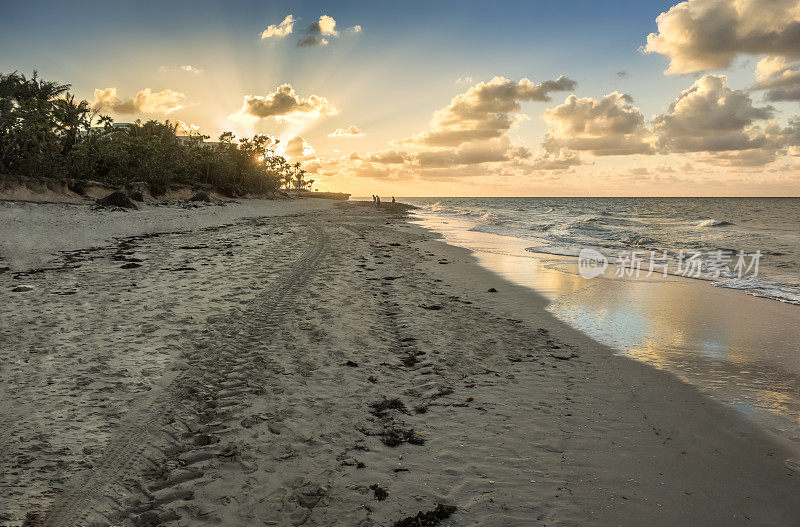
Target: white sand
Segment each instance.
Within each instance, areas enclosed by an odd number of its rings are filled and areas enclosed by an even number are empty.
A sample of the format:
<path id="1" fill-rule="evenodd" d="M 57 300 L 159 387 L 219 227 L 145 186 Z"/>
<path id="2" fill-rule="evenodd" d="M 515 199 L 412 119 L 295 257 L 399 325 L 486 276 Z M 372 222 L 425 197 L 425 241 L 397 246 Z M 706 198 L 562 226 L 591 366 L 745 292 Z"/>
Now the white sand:
<path id="1" fill-rule="evenodd" d="M 103 226 L 81 240 L 84 248 L 120 235 L 184 229 L 188 232 L 116 242 L 98 250 L 72 256 L 69 268 L 27 275 L 0 274 L 2 333 L 0 379 L 5 403 L 0 410 L 0 525 L 17 525 L 28 513 L 30 525 L 146 524 L 297 525 L 388 525 L 442 502 L 459 508 L 443 525 L 616 524 L 631 525 L 719 524 L 792 525 L 797 518 L 800 478 L 784 464 L 787 454 L 768 437 L 671 376 L 621 357 L 557 321 L 542 309 L 544 300 L 478 267 L 469 252 L 439 243 L 423 230 L 365 207 L 311 203 L 266 205 L 270 217 L 240 221 L 224 208 L 168 212 L 164 223 L 124 212 L 95 221 L 86 209 L 66 208 L 67 214 L 43 214 L 51 231 L 74 237 L 75 223 Z M 2 245 L 14 269 L 21 265 L 24 242 L 42 224 L 34 209 L 17 224 L 17 236 Z M 390 430 L 410 431 L 399 447 L 383 444 Z M 369 405 L 396 397 L 403 406 L 379 412 Z M 48 233 L 54 249 L 74 248 Z M 10 293 L 21 282 L 35 287 L 31 292 Z M 377 500 L 373 484 L 389 491 L 385 500 Z M 48 261 L 47 250 L 37 246 L 36 262 Z"/>

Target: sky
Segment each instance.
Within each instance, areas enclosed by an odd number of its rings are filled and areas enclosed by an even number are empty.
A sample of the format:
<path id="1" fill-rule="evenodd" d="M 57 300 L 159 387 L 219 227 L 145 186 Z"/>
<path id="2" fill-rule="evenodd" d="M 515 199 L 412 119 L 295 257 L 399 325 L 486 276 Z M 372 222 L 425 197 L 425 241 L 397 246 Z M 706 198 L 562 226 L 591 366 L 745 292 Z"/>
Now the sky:
<path id="1" fill-rule="evenodd" d="M 355 195 L 448 196 L 800 196 L 800 0 L 750 0 L 502 2 L 280 2 L 217 0 L 65 3 L 37 0 L 3 4 L 0 19 L 0 72 L 35 70 L 44 78 L 72 84 L 72 92 L 118 122 L 165 118 L 214 138 L 229 130 L 241 137 L 265 132 L 279 138 L 278 152 L 303 165 L 319 190 L 339 190 Z"/>

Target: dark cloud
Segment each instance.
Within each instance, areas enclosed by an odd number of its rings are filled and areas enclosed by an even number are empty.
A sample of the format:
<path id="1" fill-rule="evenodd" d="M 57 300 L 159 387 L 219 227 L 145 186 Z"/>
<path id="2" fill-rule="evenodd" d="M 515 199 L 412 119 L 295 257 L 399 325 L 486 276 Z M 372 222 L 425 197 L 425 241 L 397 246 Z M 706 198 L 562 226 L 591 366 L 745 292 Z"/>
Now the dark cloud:
<path id="1" fill-rule="evenodd" d="M 297 42 L 298 47 L 313 46 L 323 47 L 329 45 L 329 38 L 340 36 L 338 32 L 335 28 L 336 22 L 333 18 L 327 15 L 322 15 L 319 20 L 309 25 L 305 30 L 306 36 Z M 360 33 L 360 25 L 359 30 Z"/>

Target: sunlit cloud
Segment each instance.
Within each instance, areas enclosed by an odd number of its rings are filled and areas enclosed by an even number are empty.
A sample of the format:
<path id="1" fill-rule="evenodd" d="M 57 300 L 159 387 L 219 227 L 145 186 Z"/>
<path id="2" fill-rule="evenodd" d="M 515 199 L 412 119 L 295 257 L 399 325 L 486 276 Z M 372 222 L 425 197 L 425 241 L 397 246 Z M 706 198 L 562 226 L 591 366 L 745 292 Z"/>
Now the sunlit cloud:
<path id="1" fill-rule="evenodd" d="M 559 152 L 564 149 L 574 151 L 587 151 L 596 156 L 639 154 L 652 153 L 652 147 L 648 138 L 650 134 L 644 123 L 644 118 L 630 96 L 615 91 L 598 100 L 590 97 L 580 98 L 574 95 L 568 96 L 564 103 L 544 112 L 543 118 L 549 127 L 543 144 L 548 152 Z"/>
<path id="2" fill-rule="evenodd" d="M 294 24 L 297 21 L 292 14 L 288 14 L 283 20 L 283 21 L 276 25 L 269 25 L 261 34 L 261 39 L 266 39 L 275 38 L 279 39 L 287 36 L 293 32 Z"/>
<path id="3" fill-rule="evenodd" d="M 281 154 L 293 160 L 305 159 L 314 155 L 315 151 L 313 147 L 302 137 L 298 136 L 294 136 L 285 143 L 285 146 Z"/>
<path id="4" fill-rule="evenodd" d="M 526 172 L 549 171 L 559 171 L 583 164 L 577 152 L 562 150 L 555 152 L 550 152 L 530 160 L 517 160 L 516 165 Z"/>
<path id="5" fill-rule="evenodd" d="M 272 117 L 280 121 L 300 121 L 304 122 L 326 116 L 335 115 L 339 111 L 324 97 L 312 95 L 305 98 L 299 96 L 290 84 L 283 84 L 265 96 L 248 95 L 244 97 L 243 105 L 236 114 L 231 114 L 228 118 L 236 122 L 252 123 L 262 119 Z"/>
<path id="6" fill-rule="evenodd" d="M 176 132 L 177 135 L 191 135 L 200 133 L 200 126 L 198 125 L 181 120 L 175 120 L 174 122 L 177 127 Z"/>
<path id="7" fill-rule="evenodd" d="M 453 98 L 448 106 L 434 113 L 429 129 L 406 140 L 403 142 L 429 146 L 456 146 L 470 141 L 495 139 L 503 135 L 522 119 L 527 117 L 521 114 L 521 101 L 549 101 L 551 92 L 565 91 L 574 89 L 578 83 L 562 75 L 559 79 L 547 81 L 537 84 L 525 78 L 517 82 L 501 77 L 496 77 L 487 83 L 481 82 Z"/>
<path id="8" fill-rule="evenodd" d="M 411 155 L 407 152 L 396 150 L 386 150 L 384 151 L 373 152 L 366 155 L 363 159 L 371 163 L 388 164 L 402 164 L 412 159 Z"/>
<path id="9" fill-rule="evenodd" d="M 754 91 L 764 90 L 766 99 L 773 102 L 786 101 L 800 101 L 800 63 L 789 64 L 783 57 L 765 57 L 757 63 L 755 74 L 757 83 L 750 89 Z"/>
<path id="10" fill-rule="evenodd" d="M 708 75 L 699 79 L 688 89 L 683 91 L 666 113 L 655 117 L 654 128 L 659 139 L 659 147 L 662 152 L 699 153 L 698 160 L 723 166 L 756 167 L 774 162 L 778 156 L 786 154 L 789 147 L 800 143 L 800 121 L 796 118 L 790 118 L 788 126 L 783 127 L 774 119 L 775 111 L 771 106 L 758 107 L 753 104 L 748 91 L 729 89 L 726 75 Z M 761 74 L 771 77 L 774 72 L 774 65 L 762 65 Z"/>
<path id="11" fill-rule="evenodd" d="M 502 137 L 491 140 L 465 143 L 454 149 L 441 149 L 421 151 L 415 154 L 416 165 L 425 168 L 446 168 L 463 165 L 470 165 L 508 161 L 515 159 L 522 159 L 530 157 L 530 151 L 522 146 L 511 145 L 508 137 Z"/>
<path id="12" fill-rule="evenodd" d="M 182 108 L 186 100 L 186 95 L 169 89 L 165 89 L 159 92 L 154 92 L 149 88 L 139 91 L 135 97 L 124 99 L 118 98 L 116 86 L 105 89 L 95 89 L 92 106 L 94 110 L 122 114 L 168 114 Z"/>
<path id="13" fill-rule="evenodd" d="M 328 134 L 328 137 L 338 137 L 349 138 L 362 137 L 367 135 L 355 125 L 351 125 L 346 128 L 339 128 Z"/>
<path id="14" fill-rule="evenodd" d="M 336 22 L 333 18 L 327 15 L 321 15 L 319 20 L 309 25 L 306 29 L 306 37 L 298 41 L 297 45 L 302 47 L 305 46 L 316 46 L 323 47 L 328 45 L 329 41 L 327 37 L 338 37 L 339 33 L 335 28 Z"/>
<path id="15" fill-rule="evenodd" d="M 774 109 L 768 106 L 760 107 L 754 105 L 747 91 L 728 88 L 726 75 L 706 75 L 695 82 L 678 96 L 666 112 L 655 116 L 648 124 L 630 96 L 614 92 L 599 99 L 569 96 L 563 104 L 544 112 L 543 119 L 549 125 L 543 144 L 548 155 L 531 162 L 542 166 L 579 163 L 573 153 L 588 152 L 595 156 L 650 154 L 691 154 L 698 161 L 726 166 L 756 166 L 771 163 L 791 145 L 798 142 L 800 126 L 792 119 L 789 127 L 783 128 L 773 119 Z M 762 75 L 770 75 L 773 70 L 768 66 L 761 66 Z"/>
<path id="16" fill-rule="evenodd" d="M 532 161 L 532 152 L 525 146 L 512 142 L 506 134 L 518 122 L 527 118 L 521 111 L 521 101 L 548 101 L 552 92 L 572 90 L 577 86 L 574 80 L 562 77 L 537 84 L 525 78 L 518 82 L 497 76 L 490 81 L 479 83 L 453 98 L 447 106 L 434 113 L 427 130 L 408 138 L 394 141 L 394 145 L 406 147 L 363 153 L 351 153 L 342 158 L 342 164 L 335 170 L 357 176 L 401 179 L 405 177 L 419 177 L 433 179 L 456 178 L 456 168 L 464 178 L 469 174 L 482 175 L 504 173 L 508 175 L 524 171 L 566 168 L 580 163 L 575 155 L 551 156 L 549 163 Z M 479 166 L 480 170 L 471 168 Z"/>
<path id="17" fill-rule="evenodd" d="M 729 67 L 738 55 L 768 55 L 795 58 L 800 57 L 800 4 L 795 0 L 734 0 L 730 1 L 710 0 L 689 0 L 676 5 L 656 18 L 658 31 L 648 35 L 646 45 L 642 48 L 645 53 L 657 53 L 665 56 L 670 60 L 667 73 L 680 74 Z"/>
<path id="18" fill-rule="evenodd" d="M 748 93 L 742 90 L 733 90 L 728 87 L 726 76 L 707 75 L 699 79 L 689 88 L 683 91 L 675 101 L 671 104 L 667 113 L 657 116 L 654 121 L 655 130 L 659 136 L 659 145 L 664 152 L 714 152 L 730 150 L 745 150 L 762 147 L 767 144 L 766 130 L 752 126 L 758 121 L 770 119 L 775 111 L 770 107 L 755 107 Z"/>

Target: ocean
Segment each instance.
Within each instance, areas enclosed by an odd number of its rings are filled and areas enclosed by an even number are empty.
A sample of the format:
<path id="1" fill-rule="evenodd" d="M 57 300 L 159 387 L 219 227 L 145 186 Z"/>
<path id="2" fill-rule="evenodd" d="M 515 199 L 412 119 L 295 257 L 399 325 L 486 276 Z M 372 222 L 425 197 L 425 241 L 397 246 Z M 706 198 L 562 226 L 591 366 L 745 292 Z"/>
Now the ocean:
<path id="1" fill-rule="evenodd" d="M 716 286 L 745 290 L 748 294 L 800 305 L 800 198 L 480 198 L 403 198 L 402 201 L 419 207 L 418 215 L 456 218 L 471 222 L 474 231 L 513 237 L 529 242 L 528 252 L 577 257 L 584 248 L 596 249 L 613 263 L 637 251 L 647 260 L 652 251 L 661 257 L 665 254 L 676 263 L 682 252 L 685 258 L 696 253 L 704 270 L 699 276 L 690 277 L 709 280 Z M 718 273 L 706 273 L 708 266 L 719 254 L 734 260 Z M 748 273 L 736 272 L 735 265 L 740 253 L 745 256 L 745 263 L 750 267 L 754 257 L 759 252 L 757 273 L 753 266 Z M 668 272 L 680 272 L 676 264 Z"/>

